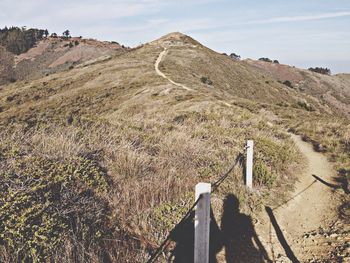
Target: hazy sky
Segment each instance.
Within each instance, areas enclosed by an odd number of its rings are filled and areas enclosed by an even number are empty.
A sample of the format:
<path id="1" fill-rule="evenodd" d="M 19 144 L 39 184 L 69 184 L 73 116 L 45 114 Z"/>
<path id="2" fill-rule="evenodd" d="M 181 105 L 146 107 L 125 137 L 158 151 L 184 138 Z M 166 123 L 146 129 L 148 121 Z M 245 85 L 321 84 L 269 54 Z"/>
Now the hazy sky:
<path id="1" fill-rule="evenodd" d="M 113 40 L 129 46 L 133 46 L 150 41 L 170 32 L 179 31 L 188 34 L 209 47 L 219 52 L 234 53 L 240 54 L 244 58 L 252 58 L 267 57 L 278 60 L 283 63 L 305 68 L 312 66 L 322 66 L 331 68 L 333 73 L 342 72 L 350 72 L 350 0 L 209 0 L 57 0 L 0 0 L 0 27 L 15 25 L 42 28 L 46 28 L 51 32 L 61 33 L 66 29 L 70 30 L 74 36 L 92 37 L 102 40 Z"/>

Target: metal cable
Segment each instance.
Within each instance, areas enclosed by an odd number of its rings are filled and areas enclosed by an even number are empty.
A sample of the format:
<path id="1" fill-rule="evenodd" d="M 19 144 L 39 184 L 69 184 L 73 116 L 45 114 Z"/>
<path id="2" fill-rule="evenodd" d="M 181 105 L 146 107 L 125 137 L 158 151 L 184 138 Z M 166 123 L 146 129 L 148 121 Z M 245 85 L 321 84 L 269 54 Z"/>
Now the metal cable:
<path id="1" fill-rule="evenodd" d="M 188 217 L 191 213 L 202 197 L 202 195 L 201 194 L 191 207 L 186 213 L 185 215 L 180 221 L 170 232 L 167 237 L 158 248 L 157 250 L 151 257 L 147 262 L 148 263 L 153 263 L 165 249 L 168 245 L 169 244 L 168 242 L 175 231 L 179 225 L 181 225 Z"/>
<path id="2" fill-rule="evenodd" d="M 189 208 L 184 216 L 180 221 L 170 232 L 166 238 L 148 260 L 146 263 L 152 263 L 156 261 L 157 259 L 165 249 L 169 246 L 169 242 L 173 233 L 174 233 L 177 228 L 178 227 L 186 220 L 191 213 L 202 197 L 202 195 L 200 195 L 193 205 Z M 237 165 L 242 163 L 244 157 L 242 153 L 239 153 L 236 158 L 234 163 L 225 174 L 224 174 L 216 181 L 212 184 L 212 193 L 216 191 L 223 181 L 227 178 Z"/>

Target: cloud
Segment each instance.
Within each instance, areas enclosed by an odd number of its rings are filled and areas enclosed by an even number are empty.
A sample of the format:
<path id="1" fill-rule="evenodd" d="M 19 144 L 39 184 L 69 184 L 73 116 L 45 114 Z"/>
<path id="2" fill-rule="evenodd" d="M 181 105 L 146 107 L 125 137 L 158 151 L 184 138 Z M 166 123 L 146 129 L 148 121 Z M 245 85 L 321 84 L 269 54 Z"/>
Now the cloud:
<path id="1" fill-rule="evenodd" d="M 70 1 L 64 0 L 57 2 L 53 1 L 33 0 L 26 1 L 20 0 L 18 4 L 14 5 L 9 0 L 5 0 L 0 2 L 0 10 L 7 10 L 6 14 L 2 16 L 1 24 L 9 20 L 13 23 L 34 23 L 38 24 L 47 22 L 62 23 L 70 23 L 74 24 L 79 23 L 85 23 L 91 21 L 96 22 L 111 19 L 116 19 L 154 13 L 160 10 L 166 1 L 162 3 L 160 0 L 143 0 L 139 1 L 131 0 L 121 0 L 115 1 L 111 0 L 95 1 L 88 0 L 84 1 L 80 0 L 76 1 Z"/>
<path id="2" fill-rule="evenodd" d="M 212 48 L 224 52 L 237 52 L 243 56 L 270 56 L 287 61 L 293 56 L 311 60 L 318 56 L 325 60 L 336 59 L 340 60 L 345 59 L 349 60 L 350 55 L 349 42 L 349 31 L 342 19 L 350 17 L 350 4 L 345 1 L 327 1 L 326 5 L 314 6 L 313 1 L 291 1 L 287 4 L 282 1 L 271 0 L 259 1 L 221 0 L 87 0 L 15 0 L 0 0 L 0 28 L 6 26 L 23 26 L 41 28 L 46 28 L 51 32 L 59 33 L 68 28 L 73 34 L 105 40 L 114 40 L 126 45 L 133 46 L 153 40 L 167 33 L 174 31 L 180 31 L 190 35 Z M 317 23 L 306 23 L 325 19 L 331 20 L 321 26 Z M 300 13 L 306 10 L 314 10 L 314 13 Z"/>
<path id="3" fill-rule="evenodd" d="M 269 24 L 273 23 L 290 22 L 308 21 L 325 19 L 343 17 L 350 16 L 350 12 L 348 11 L 342 11 L 344 12 L 339 12 L 325 13 L 312 15 L 296 16 L 291 16 L 275 17 L 266 19 L 249 21 L 244 24 Z"/>

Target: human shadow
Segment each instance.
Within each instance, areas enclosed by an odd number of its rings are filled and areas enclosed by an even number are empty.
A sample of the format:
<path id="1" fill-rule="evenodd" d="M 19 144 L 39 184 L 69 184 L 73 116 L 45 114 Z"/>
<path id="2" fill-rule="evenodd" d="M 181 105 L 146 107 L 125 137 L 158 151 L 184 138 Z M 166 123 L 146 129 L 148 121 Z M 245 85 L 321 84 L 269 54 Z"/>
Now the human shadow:
<path id="1" fill-rule="evenodd" d="M 195 212 L 193 211 L 182 223 L 175 228 L 171 235 L 171 238 L 176 244 L 171 254 L 170 258 L 170 262 L 181 263 L 187 263 L 194 262 L 194 220 Z M 216 254 L 222 249 L 223 245 L 223 239 L 222 234 L 216 221 L 213 212 L 211 208 L 210 214 L 211 218 L 210 225 L 210 230 L 209 253 L 209 263 L 217 263 Z"/>
<path id="2" fill-rule="evenodd" d="M 239 212 L 239 202 L 236 196 L 231 194 L 225 197 L 223 208 L 223 214 L 221 222 L 221 230 L 224 237 L 224 241 L 226 260 L 227 263 L 235 263 L 239 262 L 248 263 L 253 262 L 273 262 L 268 257 L 267 253 L 258 237 L 256 233 L 250 217 Z"/>

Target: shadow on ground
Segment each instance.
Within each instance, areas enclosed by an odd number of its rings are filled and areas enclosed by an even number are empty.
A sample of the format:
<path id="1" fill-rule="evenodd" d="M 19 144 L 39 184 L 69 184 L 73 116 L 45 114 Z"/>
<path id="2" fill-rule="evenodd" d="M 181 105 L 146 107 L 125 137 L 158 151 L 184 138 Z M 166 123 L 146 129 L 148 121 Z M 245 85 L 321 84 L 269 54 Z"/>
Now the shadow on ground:
<path id="1" fill-rule="evenodd" d="M 346 177 L 344 176 L 337 177 L 335 180 L 338 184 L 333 184 L 328 182 L 324 180 L 318 176 L 313 174 L 312 176 L 318 181 L 327 186 L 334 189 L 343 189 L 343 190 L 345 194 L 349 194 L 350 192 L 348 187 L 348 181 Z"/>
<path id="2" fill-rule="evenodd" d="M 245 263 L 272 262 L 268 257 L 265 249 L 259 239 L 255 231 L 251 218 L 244 214 L 240 213 L 239 208 L 239 202 L 236 196 L 230 194 L 225 198 L 223 206 L 223 214 L 221 220 L 221 230 L 215 219 L 212 210 L 211 213 L 210 236 L 210 263 L 217 263 L 217 255 L 224 247 L 226 258 L 226 262 L 231 263 L 243 262 Z M 178 226 L 172 235 L 172 239 L 177 243 L 172 253 L 172 261 L 178 263 L 182 263 L 193 262 L 194 258 L 193 249 L 194 251 L 194 212 L 188 219 Z"/>

